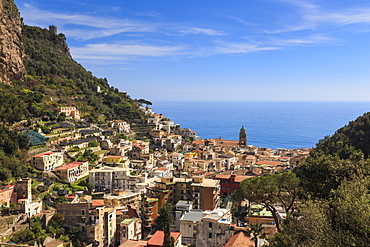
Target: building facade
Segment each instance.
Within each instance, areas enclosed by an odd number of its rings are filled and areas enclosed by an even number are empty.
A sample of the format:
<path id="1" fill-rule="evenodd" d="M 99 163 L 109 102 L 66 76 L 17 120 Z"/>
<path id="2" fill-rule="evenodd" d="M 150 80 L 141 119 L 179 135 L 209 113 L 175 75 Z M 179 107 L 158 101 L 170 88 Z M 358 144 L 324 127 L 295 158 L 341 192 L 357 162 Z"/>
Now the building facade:
<path id="1" fill-rule="evenodd" d="M 58 167 L 52 171 L 62 179 L 67 182 L 73 182 L 89 174 L 89 165 L 87 161 L 83 162 L 79 162 L 75 161 L 63 166 Z"/>
<path id="2" fill-rule="evenodd" d="M 31 156 L 31 165 L 37 169 L 43 171 L 45 171 L 52 170 L 60 166 L 62 166 L 64 161 L 62 153 L 56 152 L 44 152 L 46 153 L 42 153 Z"/>

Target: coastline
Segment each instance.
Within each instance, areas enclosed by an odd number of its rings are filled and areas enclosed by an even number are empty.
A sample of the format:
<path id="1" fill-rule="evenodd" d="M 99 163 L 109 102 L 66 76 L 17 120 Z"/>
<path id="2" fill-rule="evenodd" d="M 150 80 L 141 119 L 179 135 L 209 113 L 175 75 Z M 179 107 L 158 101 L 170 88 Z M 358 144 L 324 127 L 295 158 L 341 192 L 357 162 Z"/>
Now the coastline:
<path id="1" fill-rule="evenodd" d="M 240 127 L 245 126 L 247 133 L 248 144 L 261 147 L 265 147 L 274 149 L 281 148 L 293 149 L 294 148 L 310 148 L 315 146 L 318 141 L 328 135 L 332 135 L 338 129 L 344 126 L 370 110 L 370 102 L 358 101 L 334 101 L 283 101 L 279 102 L 275 101 L 154 101 L 152 107 L 153 111 L 157 113 L 162 114 L 176 123 L 180 124 L 182 128 L 189 128 L 197 132 L 198 136 L 203 139 L 217 138 L 221 137 L 226 140 L 237 140 Z"/>

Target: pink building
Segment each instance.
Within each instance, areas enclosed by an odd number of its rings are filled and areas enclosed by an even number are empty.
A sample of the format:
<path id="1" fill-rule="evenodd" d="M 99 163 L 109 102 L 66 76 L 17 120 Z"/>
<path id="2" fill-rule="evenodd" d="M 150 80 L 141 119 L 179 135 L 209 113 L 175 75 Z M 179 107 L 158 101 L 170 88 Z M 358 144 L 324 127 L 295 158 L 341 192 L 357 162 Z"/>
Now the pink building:
<path id="1" fill-rule="evenodd" d="M 14 185 L 6 185 L 4 189 L 0 189 L 0 204 L 8 207 L 11 205 L 9 204 L 17 201 L 17 196 L 15 192 L 14 194 Z"/>

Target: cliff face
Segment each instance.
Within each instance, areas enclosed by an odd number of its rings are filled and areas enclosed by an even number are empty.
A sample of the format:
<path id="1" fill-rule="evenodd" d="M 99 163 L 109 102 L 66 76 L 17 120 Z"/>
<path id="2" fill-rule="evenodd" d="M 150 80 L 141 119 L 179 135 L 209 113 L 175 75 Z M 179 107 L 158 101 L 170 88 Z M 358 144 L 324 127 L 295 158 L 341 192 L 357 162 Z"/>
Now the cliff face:
<path id="1" fill-rule="evenodd" d="M 26 72 L 25 67 L 22 61 L 24 54 L 24 48 L 22 40 L 21 29 L 21 21 L 19 12 L 16 6 L 12 0 L 2 0 L 0 3 L 0 83 L 9 83 L 14 80 L 23 80 L 25 76 Z"/>

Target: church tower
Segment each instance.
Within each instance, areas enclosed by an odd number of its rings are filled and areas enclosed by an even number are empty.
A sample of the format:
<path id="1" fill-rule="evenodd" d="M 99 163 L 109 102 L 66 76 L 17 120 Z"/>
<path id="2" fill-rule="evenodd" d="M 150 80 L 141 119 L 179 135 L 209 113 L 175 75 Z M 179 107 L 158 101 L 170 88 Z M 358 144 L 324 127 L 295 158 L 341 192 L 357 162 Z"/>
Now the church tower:
<path id="1" fill-rule="evenodd" d="M 247 138 L 246 131 L 243 125 L 242 128 L 240 130 L 239 137 L 239 141 L 238 145 L 241 146 L 246 146 L 247 144 Z"/>

